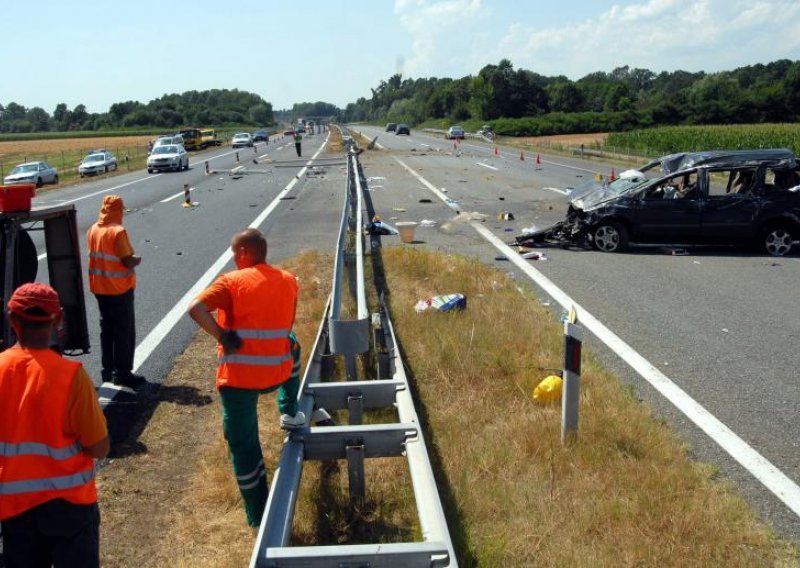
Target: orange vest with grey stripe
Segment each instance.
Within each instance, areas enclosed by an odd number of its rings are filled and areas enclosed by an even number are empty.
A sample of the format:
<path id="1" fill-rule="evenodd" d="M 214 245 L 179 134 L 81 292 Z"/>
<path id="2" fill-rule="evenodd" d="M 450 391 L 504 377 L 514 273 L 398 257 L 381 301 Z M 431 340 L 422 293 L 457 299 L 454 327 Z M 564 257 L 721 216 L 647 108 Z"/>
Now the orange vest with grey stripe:
<path id="1" fill-rule="evenodd" d="M 59 498 L 77 504 L 91 504 L 97 501 L 94 460 L 85 454 L 76 438 L 65 433 L 64 428 L 69 393 L 80 363 L 66 360 L 51 350 L 32 350 L 16 345 L 0 354 L 0 521 L 17 515 L 45 502 Z"/>
<path id="2" fill-rule="evenodd" d="M 297 299 L 297 282 L 292 274 L 264 264 L 230 272 L 224 276 L 232 301 L 232 311 L 219 310 L 218 322 L 221 327 L 236 330 L 242 340 L 242 347 L 232 354 L 226 355 L 218 345 L 217 387 L 233 387 L 249 389 L 263 389 L 278 385 L 289 379 L 293 363 L 290 347 L 289 333 L 294 323 Z"/>
<path id="3" fill-rule="evenodd" d="M 89 285 L 91 293 L 102 295 L 120 295 L 135 287 L 136 281 L 135 271 L 131 268 L 126 268 L 117 255 L 115 246 L 118 236 L 125 231 L 124 227 L 118 224 L 102 225 L 95 224 L 90 229 L 88 233 L 89 265 Z"/>

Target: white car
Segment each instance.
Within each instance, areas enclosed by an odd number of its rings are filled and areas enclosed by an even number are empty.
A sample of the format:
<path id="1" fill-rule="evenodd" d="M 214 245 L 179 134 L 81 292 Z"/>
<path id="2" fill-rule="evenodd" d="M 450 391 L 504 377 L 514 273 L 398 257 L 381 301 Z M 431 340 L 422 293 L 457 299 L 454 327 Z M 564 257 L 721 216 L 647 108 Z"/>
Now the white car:
<path id="1" fill-rule="evenodd" d="M 188 170 L 189 164 L 188 154 L 182 144 L 173 144 L 171 145 L 163 145 L 154 147 L 150 155 L 147 159 L 147 169 L 148 173 L 153 173 L 156 171 L 170 169 L 176 171 L 183 169 Z"/>
<path id="2" fill-rule="evenodd" d="M 83 159 L 78 168 L 79 176 L 83 177 L 87 175 L 105 173 L 117 170 L 117 159 L 111 152 L 103 151 L 90 154 Z"/>
<path id="3" fill-rule="evenodd" d="M 251 147 L 254 145 L 252 137 L 249 133 L 238 133 L 233 136 L 232 143 L 232 148 L 245 147 Z"/>
<path id="4" fill-rule="evenodd" d="M 31 162 L 18 165 L 10 171 L 3 181 L 4 185 L 23 184 L 32 184 L 40 188 L 44 183 L 49 183 L 58 184 L 59 179 L 56 168 L 51 167 L 47 162 Z"/>

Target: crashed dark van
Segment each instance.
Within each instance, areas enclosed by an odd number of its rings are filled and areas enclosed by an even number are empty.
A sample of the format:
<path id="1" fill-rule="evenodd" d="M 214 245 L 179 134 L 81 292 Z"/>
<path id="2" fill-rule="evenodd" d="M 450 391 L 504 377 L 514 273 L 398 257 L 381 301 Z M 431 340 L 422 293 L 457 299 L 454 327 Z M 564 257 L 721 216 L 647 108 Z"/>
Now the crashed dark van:
<path id="1" fill-rule="evenodd" d="M 613 182 L 593 182 L 570 191 L 570 203 L 565 220 L 544 230 L 516 237 L 516 244 L 525 245 L 544 243 L 591 245 L 603 252 L 624 251 L 630 243 L 647 244 L 753 244 L 773 256 L 787 255 L 800 238 L 800 164 L 792 151 L 784 149 L 763 150 L 718 151 L 672 154 L 649 163 L 638 169 L 625 171 Z"/>

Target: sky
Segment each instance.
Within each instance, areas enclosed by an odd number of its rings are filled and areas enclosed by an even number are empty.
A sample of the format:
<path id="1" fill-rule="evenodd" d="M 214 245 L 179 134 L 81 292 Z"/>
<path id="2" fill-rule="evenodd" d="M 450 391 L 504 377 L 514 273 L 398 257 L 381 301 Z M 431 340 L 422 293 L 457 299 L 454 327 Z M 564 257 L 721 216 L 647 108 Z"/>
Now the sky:
<path id="1" fill-rule="evenodd" d="M 343 107 L 361 97 L 370 98 L 371 89 L 398 72 L 405 78 L 440 77 L 461 78 L 506 58 L 515 66 L 547 76 L 563 75 L 575 81 L 589 73 L 627 65 L 657 72 L 678 70 L 715 72 L 780 59 L 800 60 L 800 0 L 570 0 L 548 1 L 516 0 L 198 0 L 152 0 L 89 2 L 70 0 L 3 0 L 0 63 L 5 72 L 0 80 L 0 105 L 13 101 L 26 107 L 40 106 L 50 113 L 63 101 L 71 109 L 83 103 L 90 112 L 106 112 L 112 103 L 133 100 L 145 103 L 164 94 L 219 88 L 247 90 L 265 98 L 275 110 L 289 108 L 295 103 L 322 101 Z"/>

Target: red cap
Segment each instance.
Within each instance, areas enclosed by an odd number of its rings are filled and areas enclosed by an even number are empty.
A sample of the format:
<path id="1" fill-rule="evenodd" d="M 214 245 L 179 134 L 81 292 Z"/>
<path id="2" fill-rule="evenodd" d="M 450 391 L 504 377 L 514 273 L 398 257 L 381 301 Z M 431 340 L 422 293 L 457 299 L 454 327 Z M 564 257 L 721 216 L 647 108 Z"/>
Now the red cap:
<path id="1" fill-rule="evenodd" d="M 57 319 L 61 313 L 61 307 L 57 292 L 47 284 L 37 283 L 28 283 L 22 285 L 15 290 L 8 303 L 9 312 L 28 320 L 39 321 L 51 321 Z"/>

